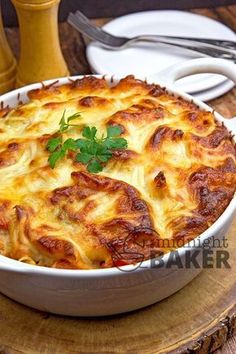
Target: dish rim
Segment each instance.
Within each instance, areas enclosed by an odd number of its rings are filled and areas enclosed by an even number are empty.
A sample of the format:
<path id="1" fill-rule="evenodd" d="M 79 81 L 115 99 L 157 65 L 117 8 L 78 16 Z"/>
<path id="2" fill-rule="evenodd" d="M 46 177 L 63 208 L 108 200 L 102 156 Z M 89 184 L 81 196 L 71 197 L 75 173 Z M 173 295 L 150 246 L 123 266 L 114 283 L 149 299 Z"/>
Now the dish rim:
<path id="1" fill-rule="evenodd" d="M 107 277 L 116 275 L 117 276 L 124 275 L 131 272 L 141 272 L 152 268 L 150 266 L 151 259 L 143 261 L 141 267 L 135 268 L 135 265 L 127 265 L 119 267 L 91 269 L 68 269 L 54 268 L 24 263 L 6 256 L 0 255 L 0 270 L 3 270 L 20 273 L 38 275 L 59 276 L 73 277 L 90 278 L 95 278 L 103 276 Z M 90 74 L 86 75 L 80 75 L 57 78 L 48 80 L 38 83 L 34 83 L 11 91 L 0 96 L 0 103 L 12 100 L 12 99 L 19 102 L 21 94 L 27 95 L 29 91 L 53 84 L 57 87 L 86 77 L 91 77 L 104 78 L 111 86 L 117 83 L 123 78 L 116 75 L 99 75 Z M 220 230 L 232 216 L 236 209 L 236 191 L 233 197 L 224 211 L 210 227 L 192 240 L 181 247 L 175 249 L 174 252 L 178 251 L 179 257 L 182 258 L 185 254 L 187 250 L 202 249 L 205 241 L 211 237 L 218 234 Z M 233 130 L 233 126 L 228 122 L 233 120 L 236 121 L 236 117 L 227 119 L 205 103 L 198 99 L 188 94 L 174 88 L 168 85 L 165 87 L 159 85 L 163 88 L 169 93 L 177 97 L 180 97 L 187 101 L 195 104 L 202 110 L 213 113 L 216 121 L 223 123 L 226 127 L 228 131 L 236 134 L 236 126 Z M 169 256 L 172 251 L 166 253 L 161 257 L 165 265 Z M 149 79 L 142 80 L 139 78 L 136 79 L 152 84 L 158 85 L 160 84 Z M 236 136 L 232 138 L 236 143 Z M 10 105 L 10 107 L 14 107 L 17 105 Z M 198 242 L 198 247 L 194 246 Z M 156 270 L 159 268 L 153 268 Z"/>

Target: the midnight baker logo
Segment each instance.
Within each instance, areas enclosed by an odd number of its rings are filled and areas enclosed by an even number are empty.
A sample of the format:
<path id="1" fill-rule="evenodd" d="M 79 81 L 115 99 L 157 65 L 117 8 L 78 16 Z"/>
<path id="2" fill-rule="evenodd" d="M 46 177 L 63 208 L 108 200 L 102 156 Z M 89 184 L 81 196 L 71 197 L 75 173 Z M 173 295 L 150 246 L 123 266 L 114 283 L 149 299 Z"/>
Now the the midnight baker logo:
<path id="1" fill-rule="evenodd" d="M 229 260 L 230 256 L 227 249 L 228 245 L 225 239 L 221 240 L 212 238 L 207 240 L 207 245 L 197 242 L 195 239 L 191 248 L 183 238 L 181 242 L 171 239 L 162 239 L 158 238 L 158 234 L 153 229 L 147 228 L 134 228 L 134 230 L 130 232 L 123 237 L 111 241 L 107 243 L 107 247 L 109 248 L 112 255 L 113 265 L 123 272 L 131 272 L 136 270 L 139 268 L 176 268 L 180 269 L 184 268 L 188 269 L 193 268 L 220 268 L 230 268 Z M 183 256 L 181 256 L 178 247 L 186 247 L 186 249 Z M 146 260 L 150 260 L 148 266 L 142 263 Z M 168 253 L 164 261 L 163 256 Z M 123 267 L 128 265 L 130 267 Z M 172 250 L 172 252 L 167 252 Z"/>
<path id="2" fill-rule="evenodd" d="M 142 228 L 138 227 L 140 228 L 135 228 L 123 237 L 113 240 L 107 243 L 107 247 L 110 249 L 112 256 L 114 266 L 125 272 L 128 272 L 136 270 L 141 267 L 144 261 L 151 258 L 155 258 L 160 256 L 165 253 L 160 249 L 158 239 L 158 235 L 155 230 L 148 228 Z M 130 267 L 122 267 L 126 265 L 133 265 Z"/>

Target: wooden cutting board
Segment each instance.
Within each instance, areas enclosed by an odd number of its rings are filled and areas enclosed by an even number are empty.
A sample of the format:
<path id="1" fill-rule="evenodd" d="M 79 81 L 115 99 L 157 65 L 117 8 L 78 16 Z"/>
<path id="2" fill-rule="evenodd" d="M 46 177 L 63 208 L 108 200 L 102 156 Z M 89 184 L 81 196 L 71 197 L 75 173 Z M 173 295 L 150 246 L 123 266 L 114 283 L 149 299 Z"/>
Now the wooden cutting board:
<path id="1" fill-rule="evenodd" d="M 72 318 L 52 315 L 31 309 L 17 303 L 0 294 L 0 353 L 16 354 L 23 353 L 32 354 L 43 353 L 47 354 L 82 353 L 138 353 L 143 354 L 148 353 L 193 353 L 200 354 L 209 353 L 223 345 L 236 330 L 236 285 L 235 281 L 236 259 L 236 218 L 228 235 L 228 250 L 230 254 L 230 262 L 231 269 L 211 269 L 205 270 L 188 285 L 176 294 L 161 302 L 141 310 L 126 314 L 103 318 Z"/>

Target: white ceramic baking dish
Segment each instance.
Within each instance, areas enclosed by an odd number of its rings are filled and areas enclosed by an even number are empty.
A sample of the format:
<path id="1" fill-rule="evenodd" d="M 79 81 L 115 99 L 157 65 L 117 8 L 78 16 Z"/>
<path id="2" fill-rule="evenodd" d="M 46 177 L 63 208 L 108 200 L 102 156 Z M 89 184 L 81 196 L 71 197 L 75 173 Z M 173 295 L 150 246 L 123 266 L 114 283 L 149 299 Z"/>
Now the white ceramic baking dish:
<path id="1" fill-rule="evenodd" d="M 120 269 L 115 268 L 92 270 L 73 270 L 53 269 L 25 264 L 0 255 L 0 292 L 21 303 L 41 310 L 59 314 L 77 316 L 96 316 L 116 314 L 133 310 L 155 303 L 176 292 L 198 275 L 202 268 L 185 267 L 186 253 L 200 251 L 197 260 L 201 261 L 205 242 L 213 238 L 222 239 L 226 234 L 236 210 L 236 197 L 234 197 L 224 212 L 213 225 L 186 246 L 178 249 L 178 255 L 183 265 L 183 269 L 177 266 L 167 267 L 170 254 L 166 254 L 162 259 L 163 263 L 161 268 L 155 267 L 152 261 L 147 261 L 135 266 L 125 266 Z M 230 62 L 219 59 L 196 59 L 175 68 L 165 77 L 160 77 L 162 85 L 166 81 L 169 91 L 189 101 L 193 101 L 201 108 L 208 111 L 212 110 L 209 106 L 184 93 L 175 91 L 168 84 L 181 77 L 196 73 L 209 72 L 222 74 L 236 82 L 236 65 Z M 18 104 L 19 94 L 22 101 L 27 102 L 27 91 L 38 88 L 43 84 L 37 83 L 3 95 L 0 99 L 6 105 L 14 106 Z M 236 134 L 236 118 L 226 119 L 215 112 L 216 119 L 224 124 L 231 131 Z M 70 78 L 60 78 L 57 85 L 61 85 L 68 82 Z M 109 83 L 118 81 L 118 79 L 107 77 Z M 51 79 L 44 84 L 52 83 Z M 82 78 L 78 76 L 71 79 Z"/>

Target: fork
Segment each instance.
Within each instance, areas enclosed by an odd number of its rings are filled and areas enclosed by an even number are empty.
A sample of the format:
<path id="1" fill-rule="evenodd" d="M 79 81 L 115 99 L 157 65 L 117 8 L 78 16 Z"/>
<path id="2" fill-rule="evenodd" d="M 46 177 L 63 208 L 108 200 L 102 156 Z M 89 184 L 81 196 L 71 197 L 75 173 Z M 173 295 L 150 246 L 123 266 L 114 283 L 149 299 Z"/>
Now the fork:
<path id="1" fill-rule="evenodd" d="M 74 28 L 90 38 L 99 42 L 103 46 L 108 49 L 119 50 L 127 48 L 138 42 L 154 42 L 159 43 L 177 48 L 180 48 L 184 50 L 188 50 L 200 53 L 206 56 L 228 59 L 236 61 L 236 41 L 220 40 L 198 38 L 182 37 L 175 37 L 159 35 L 143 35 L 132 37 L 133 38 L 115 36 L 92 24 L 86 16 L 78 10 L 74 13 L 70 13 L 67 20 L 69 24 L 73 26 Z"/>

